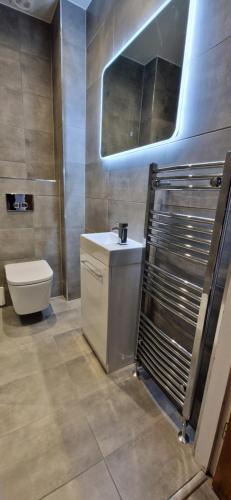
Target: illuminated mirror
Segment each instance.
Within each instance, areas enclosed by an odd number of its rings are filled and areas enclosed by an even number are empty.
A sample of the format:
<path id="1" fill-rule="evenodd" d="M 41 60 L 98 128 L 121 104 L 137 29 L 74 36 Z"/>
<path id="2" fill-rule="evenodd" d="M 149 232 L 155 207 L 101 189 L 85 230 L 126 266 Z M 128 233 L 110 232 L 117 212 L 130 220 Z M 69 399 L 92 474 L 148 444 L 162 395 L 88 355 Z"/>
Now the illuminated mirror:
<path id="1" fill-rule="evenodd" d="M 105 157 L 169 139 L 175 133 L 183 66 L 190 0 L 173 0 L 168 2 L 153 20 L 139 34 L 105 69 L 102 78 L 102 112 L 101 135 L 101 156 Z"/>

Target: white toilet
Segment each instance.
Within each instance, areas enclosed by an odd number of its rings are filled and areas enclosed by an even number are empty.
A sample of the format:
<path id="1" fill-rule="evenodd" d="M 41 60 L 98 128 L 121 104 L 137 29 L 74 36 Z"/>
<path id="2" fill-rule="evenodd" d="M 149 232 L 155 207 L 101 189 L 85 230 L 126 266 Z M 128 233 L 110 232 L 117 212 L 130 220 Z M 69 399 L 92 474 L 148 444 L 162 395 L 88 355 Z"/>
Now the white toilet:
<path id="1" fill-rule="evenodd" d="M 40 311 L 48 307 L 50 299 L 52 281 L 53 277 L 53 272 L 48 263 L 44 260 L 39 260 L 35 261 L 25 262 L 5 265 L 6 278 L 14 308 L 17 314 L 22 315 L 29 314 Z"/>

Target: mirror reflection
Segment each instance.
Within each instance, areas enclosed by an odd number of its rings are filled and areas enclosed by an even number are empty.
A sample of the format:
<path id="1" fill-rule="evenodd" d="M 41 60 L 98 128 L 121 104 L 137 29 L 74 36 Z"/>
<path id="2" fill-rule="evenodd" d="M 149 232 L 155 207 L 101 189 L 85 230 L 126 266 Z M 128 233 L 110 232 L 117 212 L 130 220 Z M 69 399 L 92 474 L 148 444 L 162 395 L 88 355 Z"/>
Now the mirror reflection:
<path id="1" fill-rule="evenodd" d="M 103 76 L 102 128 L 101 147 L 101 153 L 103 157 L 161 141 L 170 138 L 175 131 L 179 99 L 188 17 L 190 0 L 172 0 L 142 32 L 106 69 Z"/>

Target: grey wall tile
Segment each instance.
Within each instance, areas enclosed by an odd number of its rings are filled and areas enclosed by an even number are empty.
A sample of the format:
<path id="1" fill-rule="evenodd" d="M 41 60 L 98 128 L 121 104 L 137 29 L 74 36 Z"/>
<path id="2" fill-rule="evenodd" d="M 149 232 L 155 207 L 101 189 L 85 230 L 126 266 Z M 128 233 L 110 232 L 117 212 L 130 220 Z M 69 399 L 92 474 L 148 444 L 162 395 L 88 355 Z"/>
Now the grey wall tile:
<path id="1" fill-rule="evenodd" d="M 143 241 L 146 204 L 142 203 L 129 202 L 121 201 L 109 200 L 108 204 L 109 222 L 109 227 L 111 228 L 118 222 L 128 222 L 128 237 L 142 242 Z"/>
<path id="2" fill-rule="evenodd" d="M 36 161 L 28 161 L 26 166 L 28 179 L 29 178 L 34 179 L 47 179 L 51 180 L 56 178 L 55 167 L 54 161 L 47 162 L 47 161 L 38 162 Z"/>
<path id="3" fill-rule="evenodd" d="M 93 0 L 90 4 L 87 10 L 87 46 L 89 44 L 99 28 L 108 15 L 111 10 L 118 0 Z"/>
<path id="4" fill-rule="evenodd" d="M 96 162 L 99 160 L 100 140 L 100 131 L 101 109 L 101 104 L 100 100 L 101 96 L 101 81 L 99 78 L 92 86 L 87 89 L 87 100 L 86 111 L 87 109 L 86 124 L 87 129 L 86 138 L 86 163 Z"/>
<path id="5" fill-rule="evenodd" d="M 83 9 L 67 0 L 61 0 L 62 31 L 63 41 L 70 43 L 76 46 L 78 50 L 82 51 L 85 45 L 86 23 L 86 13 Z"/>
<path id="6" fill-rule="evenodd" d="M 23 115 L 23 107 L 22 96 L 20 92 L 13 90 L 9 88 L 0 86 L 0 99 L 1 121 L 1 127 L 6 125 L 18 128 L 23 128 L 24 124 Z"/>
<path id="7" fill-rule="evenodd" d="M 20 259 L 27 258 L 29 259 L 34 257 L 34 228 L 15 228 L 13 232 L 12 229 L 0 229 L 0 241 L 1 255 L 0 259 L 3 260 Z"/>
<path id="8" fill-rule="evenodd" d="M 53 161 L 54 156 L 54 152 L 53 135 L 47 132 L 31 130 L 25 130 L 25 134 L 26 156 L 27 162 L 33 161 L 37 162 L 38 161 L 44 161 L 49 162 Z"/>
<path id="9" fill-rule="evenodd" d="M 110 18 L 110 23 L 103 23 L 98 31 L 93 40 L 89 45 L 87 49 L 87 87 L 91 86 L 94 82 L 100 78 L 103 69 L 105 65 L 109 62 L 113 55 L 113 15 L 111 20 Z"/>
<path id="10" fill-rule="evenodd" d="M 46 23 L 25 15 L 21 15 L 19 18 L 20 47 L 20 50 L 31 55 L 39 56 L 46 59 L 50 59 L 51 53 L 50 26 Z"/>
<path id="11" fill-rule="evenodd" d="M 86 197 L 86 230 L 90 232 L 100 232 L 107 231 L 109 227 L 108 222 L 108 200 L 93 198 Z"/>
<path id="12" fill-rule="evenodd" d="M 53 133 L 53 107 L 52 100 L 48 98 L 35 95 L 29 92 L 23 92 L 23 102 L 24 114 L 25 128 L 33 130 L 39 130 L 48 132 Z"/>
<path id="13" fill-rule="evenodd" d="M 229 111 L 231 103 L 231 84 L 229 76 L 231 69 L 231 62 L 228 54 L 231 49 L 231 37 L 223 43 L 206 53 L 197 57 L 191 62 L 190 67 L 191 78 L 189 78 L 187 92 L 183 112 L 187 118 L 183 124 L 182 136 L 186 137 L 194 135 L 198 135 L 209 131 L 231 126 L 231 117 Z"/>
<path id="14" fill-rule="evenodd" d="M 99 162 L 92 163 L 86 164 L 86 196 L 96 198 L 107 198 L 108 194 L 109 175 L 109 171 Z"/>
<path id="15" fill-rule="evenodd" d="M 59 218 L 59 201 L 58 197 L 54 196 L 36 196 L 34 199 L 34 208 L 33 219 L 34 227 L 39 227 L 48 228 L 53 226 L 57 227 Z"/>
<path id="16" fill-rule="evenodd" d="M 51 98 L 52 94 L 51 79 L 51 67 L 50 62 L 36 56 L 32 56 L 25 53 L 21 53 L 22 84 L 24 91 L 30 91 L 32 90 L 34 94 L 42 96 Z"/>
<path id="17" fill-rule="evenodd" d="M 62 88 L 63 108 L 63 115 L 66 126 L 78 127 L 83 128 L 85 123 L 86 101 L 86 60 L 84 47 L 83 43 L 81 50 L 74 45 L 63 41 L 63 65 L 65 77 L 63 80 Z"/>
<path id="18" fill-rule="evenodd" d="M 66 251 L 68 257 L 66 261 L 67 285 L 67 295 L 69 300 L 80 297 L 80 234 L 83 233 L 83 227 L 77 227 L 73 228 L 66 228 Z"/>
<path id="19" fill-rule="evenodd" d="M 122 168 L 114 169 L 109 170 L 109 199 L 118 200 L 139 202 L 146 203 L 147 192 L 148 184 L 149 166 L 145 165 L 141 170 L 139 167 L 132 167 L 126 168 L 126 164 Z"/>
<path id="20" fill-rule="evenodd" d="M 0 44 L 3 44 L 10 48 L 18 50 L 18 45 L 19 23 L 19 14 L 12 9 L 9 9 L 8 7 L 1 5 L 0 8 Z"/>
<path id="21" fill-rule="evenodd" d="M 231 35 L 231 26 L 230 22 L 231 10 L 231 5 L 229 0 L 204 0 L 203 2 L 199 2 L 196 11 L 196 18 L 195 22 L 197 27 L 197 32 L 193 40 L 193 55 L 201 53 L 220 43 Z M 208 20 L 208 15 L 209 17 L 209 23 Z"/>
<path id="22" fill-rule="evenodd" d="M 15 60 L 16 61 L 9 59 L 4 59 L 0 52 L 0 86 L 4 86 L 9 88 L 13 90 L 21 90 L 21 70 L 19 61 Z"/>
<path id="23" fill-rule="evenodd" d="M 9 177 L 22 178 L 26 178 L 27 176 L 27 168 L 25 163 L 15 162 L 1 161 L 0 159 L 0 177 Z"/>
<path id="24" fill-rule="evenodd" d="M 16 128 L 12 126 L 5 126 L 0 128 L 0 156 L 1 160 L 11 161 L 24 162 L 25 158 L 25 145 L 24 130 L 20 128 Z"/>
<path id="25" fill-rule="evenodd" d="M 85 163 L 85 128 L 69 127 L 64 128 L 63 138 L 64 144 L 64 152 L 65 162 L 80 163 Z"/>

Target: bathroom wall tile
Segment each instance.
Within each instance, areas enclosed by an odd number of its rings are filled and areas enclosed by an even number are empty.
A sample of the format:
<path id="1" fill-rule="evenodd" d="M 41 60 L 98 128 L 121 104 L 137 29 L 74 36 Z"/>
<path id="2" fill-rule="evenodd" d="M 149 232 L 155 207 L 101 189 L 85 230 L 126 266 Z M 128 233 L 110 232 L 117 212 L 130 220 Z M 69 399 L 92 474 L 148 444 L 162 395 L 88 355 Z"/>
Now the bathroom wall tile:
<path id="1" fill-rule="evenodd" d="M 65 162 L 76 163 L 85 163 L 85 128 L 83 127 L 79 128 L 75 127 L 70 127 L 64 127 L 63 135 L 63 139 L 65 158 Z"/>
<path id="2" fill-rule="evenodd" d="M 9 161 L 24 162 L 25 158 L 25 146 L 24 131 L 23 129 L 5 125 L 4 127 L 0 127 L 0 157 L 2 161 Z"/>
<path id="3" fill-rule="evenodd" d="M 99 78 L 92 86 L 87 89 L 87 106 L 86 131 L 87 129 L 86 138 L 86 163 L 90 163 L 95 162 L 99 160 L 100 140 L 100 130 L 101 108 L 100 104 L 101 88 L 101 81 Z"/>
<path id="4" fill-rule="evenodd" d="M 2 178 L 0 185 L 0 194 L 4 194 L 8 192 L 21 193 L 30 193 L 35 195 L 48 196 L 48 195 L 53 196 L 58 196 L 59 191 L 58 188 L 58 182 L 54 181 L 48 181 L 44 180 L 40 181 L 38 180 L 34 181 L 29 179 L 7 179 Z"/>
<path id="5" fill-rule="evenodd" d="M 99 28 L 105 19 L 108 15 L 113 6 L 116 4 L 117 0 L 94 0 L 94 1 L 90 3 L 89 7 L 87 10 L 87 45 L 90 45 L 89 44 Z"/>
<path id="6" fill-rule="evenodd" d="M 6 59 L 2 57 L 2 56 L 0 52 L 0 86 L 4 86 L 13 90 L 18 91 L 16 90 L 21 90 L 21 70 L 19 61 L 16 60 Z M 4 52 L 3 48 L 2 50 L 2 54 Z"/>
<path id="7" fill-rule="evenodd" d="M 28 228 L 33 227 L 33 216 L 32 212 L 22 213 L 20 213 L 8 212 L 6 206 L 6 199 L 4 195 L 0 195 L 0 228 L 2 229 L 17 228 L 21 227 L 24 228 Z"/>
<path id="8" fill-rule="evenodd" d="M 1 41 L 0 44 L 0 57 L 1 65 L 3 61 L 7 62 L 19 62 L 20 60 L 20 54 L 18 50 L 18 46 L 17 45 L 17 49 L 13 49 L 1 44 Z"/>
<path id="9" fill-rule="evenodd" d="M 100 232 L 107 231 L 109 226 L 108 219 L 108 200 L 86 197 L 86 230 L 90 232 Z"/>
<path id="10" fill-rule="evenodd" d="M 194 59 L 191 64 L 190 69 L 192 76 L 189 80 L 183 112 L 187 118 L 184 122 L 181 136 L 186 137 L 196 135 L 230 126 L 231 122 L 229 110 L 231 103 L 231 85 L 229 76 L 231 69 L 231 63 L 228 56 L 231 46 L 231 38 L 228 38 L 225 42 L 217 46 L 212 50 Z"/>
<path id="11" fill-rule="evenodd" d="M 34 223 L 34 227 L 41 227 L 46 228 L 56 226 L 58 222 L 59 218 L 59 201 L 58 197 L 54 196 L 36 196 L 34 199 L 34 212 L 33 217 Z"/>
<path id="12" fill-rule="evenodd" d="M 77 500 L 94 498 L 96 500 L 120 500 L 120 497 L 103 461 L 94 466 L 77 478 L 52 493 L 46 497 L 46 500 L 62 500 L 65 498 L 69 500 Z"/>
<path id="13" fill-rule="evenodd" d="M 204 52 L 217 45 L 223 41 L 231 35 L 231 27 L 230 23 L 231 7 L 229 0 L 204 0 L 203 2 L 199 2 L 197 6 L 195 23 L 197 28 L 193 42 L 193 55 Z M 208 21 L 208 15 L 209 17 L 209 24 Z"/>
<path id="14" fill-rule="evenodd" d="M 140 167 L 132 167 L 126 168 L 126 164 L 121 168 L 116 168 L 109 170 L 109 199 L 117 200 L 132 201 L 146 203 L 148 184 L 149 166 L 147 165 L 140 169 Z"/>
<path id="15" fill-rule="evenodd" d="M 78 227 L 65 227 L 66 249 L 66 268 L 67 290 L 67 294 L 68 300 L 80 297 L 80 236 L 84 231 L 83 226 Z"/>
<path id="16" fill-rule="evenodd" d="M 62 26 L 62 31 L 63 41 L 70 43 L 74 45 L 78 48 L 78 51 L 83 49 L 85 43 L 86 25 L 86 14 L 85 10 L 81 8 L 77 5 L 75 5 L 67 0 L 62 0 L 61 4 Z"/>
<path id="17" fill-rule="evenodd" d="M 48 162 L 38 162 L 30 161 L 32 162 L 27 162 L 27 174 L 28 178 L 37 179 L 55 179 L 56 175 L 55 174 L 55 166 L 54 161 Z"/>
<path id="18" fill-rule="evenodd" d="M 121 201 L 109 200 L 108 204 L 109 218 L 109 228 L 113 227 L 117 222 L 128 222 L 128 236 L 133 239 L 137 240 L 141 242 L 143 241 L 146 204 L 142 203 L 129 202 Z"/>
<path id="19" fill-rule="evenodd" d="M 9 260 L 10 259 L 34 258 L 34 230 L 31 228 L 15 228 L 12 233 L 12 229 L 0 229 L 0 249 L 1 247 L 0 256 L 1 260 L 5 259 Z"/>
<path id="20" fill-rule="evenodd" d="M 23 128 L 23 109 L 22 96 L 20 92 L 13 90 L 9 88 L 0 86 L 0 100 L 1 118 L 1 122 L 2 126 L 6 125 L 18 128 Z"/>
<path id="21" fill-rule="evenodd" d="M 86 102 L 86 87 L 85 89 L 86 81 L 86 54 L 82 43 L 82 49 L 77 49 L 75 45 L 64 41 L 62 47 L 62 54 L 63 70 L 65 73 L 65 77 L 63 80 L 62 90 L 63 108 L 63 117 L 65 121 L 65 127 L 78 127 L 83 128 L 85 122 Z"/>
<path id="22" fill-rule="evenodd" d="M 51 81 L 51 69 L 50 62 L 44 59 L 40 58 L 36 56 L 31 56 L 22 52 L 21 54 L 22 83 L 23 91 L 29 91 L 29 92 L 33 89 L 34 94 L 42 96 L 51 98 L 52 94 Z"/>
<path id="23" fill-rule="evenodd" d="M 113 55 L 113 16 L 110 23 L 103 23 L 100 28 L 97 32 L 93 40 L 89 45 L 87 49 L 87 87 L 91 86 L 93 83 L 101 77 L 102 71 L 105 65 L 109 62 Z"/>
<path id="24" fill-rule="evenodd" d="M 54 122 L 55 130 L 58 130 L 62 125 L 62 89 L 61 85 L 57 84 L 57 86 L 54 82 L 53 93 L 53 104 Z"/>
<path id="25" fill-rule="evenodd" d="M 14 162 L 2 161 L 0 159 L 0 177 L 20 178 L 26 178 L 27 176 L 27 168 L 25 164 L 25 163 Z"/>
<path id="26" fill-rule="evenodd" d="M 53 135 L 47 132 L 31 130 L 25 130 L 25 138 L 26 154 L 26 158 L 27 162 L 35 161 L 35 162 L 39 161 L 52 162 L 54 158 L 54 154 Z"/>
<path id="27" fill-rule="evenodd" d="M 38 195 L 45 196 L 59 196 L 59 182 L 54 180 L 50 181 L 43 180 L 41 181 L 37 180 L 35 181 L 27 181 L 27 184 L 29 188 L 29 182 L 30 182 L 31 189 L 33 189 L 34 193 Z"/>
<path id="28" fill-rule="evenodd" d="M 66 167 L 65 186 L 65 194 L 64 198 L 65 212 L 65 223 L 67 227 L 76 227 L 80 226 L 84 227 L 85 223 L 85 164 L 68 163 L 64 166 Z"/>
<path id="29" fill-rule="evenodd" d="M 90 163 L 86 165 L 86 196 L 96 198 L 106 198 L 108 195 L 108 193 L 109 171 L 105 169 L 103 165 L 99 161 L 94 163 Z"/>
<path id="30" fill-rule="evenodd" d="M 7 47 L 18 50 L 18 40 L 19 26 L 18 22 L 19 14 L 14 10 L 2 5 L 0 7 L 0 44 L 6 45 Z"/>
<path id="31" fill-rule="evenodd" d="M 24 114 L 25 128 L 32 130 L 36 130 L 45 131 L 53 133 L 53 104 L 51 99 L 35 95 L 29 92 L 23 92 L 23 104 Z"/>
<path id="32" fill-rule="evenodd" d="M 115 7 L 114 12 L 114 48 L 115 54 L 123 48 L 123 47 L 136 32 L 150 17 L 154 16 L 154 14 L 163 3 L 163 0 L 144 0 L 141 7 L 140 0 L 126 0 L 126 3 L 122 0 L 118 0 Z"/>
<path id="33" fill-rule="evenodd" d="M 207 134 L 178 141 L 167 145 L 165 164 L 183 164 L 188 162 L 191 163 L 215 161 L 224 161 L 226 154 L 230 149 L 230 138 L 231 130 L 229 127 L 228 129 L 215 131 Z"/>
<path id="34" fill-rule="evenodd" d="M 47 260 L 54 272 L 54 280 L 55 284 L 61 282 L 61 273 L 60 250 L 61 242 L 60 237 L 60 233 L 59 228 L 55 227 L 36 227 L 34 232 L 35 254 L 35 259 L 43 259 Z"/>
<path id="35" fill-rule="evenodd" d="M 20 45 L 20 50 L 26 53 L 44 58 L 49 60 L 51 55 L 50 38 L 50 28 L 49 24 L 38 20 L 26 15 L 21 15 L 19 18 Z"/>

